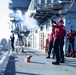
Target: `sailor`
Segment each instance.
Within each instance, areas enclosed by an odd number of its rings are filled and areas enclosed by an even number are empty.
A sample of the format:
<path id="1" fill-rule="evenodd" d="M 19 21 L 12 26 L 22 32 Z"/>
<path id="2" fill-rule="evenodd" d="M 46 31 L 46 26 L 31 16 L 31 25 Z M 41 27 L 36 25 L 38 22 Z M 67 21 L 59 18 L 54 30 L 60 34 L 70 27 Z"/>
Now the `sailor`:
<path id="1" fill-rule="evenodd" d="M 60 19 L 56 24 L 51 27 L 55 28 L 54 41 L 54 50 L 56 57 L 56 61 L 54 62 L 52 62 L 52 64 L 57 65 L 59 65 L 59 63 L 64 63 L 65 62 L 64 59 L 64 53 L 63 49 L 64 43 L 64 38 L 66 34 L 65 26 L 63 25 L 64 23 L 63 19 Z"/>

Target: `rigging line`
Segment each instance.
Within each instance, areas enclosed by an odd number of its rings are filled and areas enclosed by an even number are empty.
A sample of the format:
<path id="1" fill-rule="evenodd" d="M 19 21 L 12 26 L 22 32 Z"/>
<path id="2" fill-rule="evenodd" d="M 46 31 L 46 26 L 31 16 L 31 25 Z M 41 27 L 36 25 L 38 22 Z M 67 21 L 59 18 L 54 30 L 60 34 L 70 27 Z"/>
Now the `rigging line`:
<path id="1" fill-rule="evenodd" d="M 75 0 L 72 0 L 72 2 L 70 6 L 67 11 L 68 13 L 74 4 L 75 2 Z"/>

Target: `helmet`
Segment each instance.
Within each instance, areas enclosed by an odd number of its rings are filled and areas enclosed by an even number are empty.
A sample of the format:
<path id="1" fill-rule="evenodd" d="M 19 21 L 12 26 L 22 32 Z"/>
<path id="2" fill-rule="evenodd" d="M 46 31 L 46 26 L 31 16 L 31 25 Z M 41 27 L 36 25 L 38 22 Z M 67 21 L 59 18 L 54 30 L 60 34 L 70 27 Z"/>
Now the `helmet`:
<path id="1" fill-rule="evenodd" d="M 63 19 L 61 19 L 57 22 L 60 23 L 64 23 Z"/>

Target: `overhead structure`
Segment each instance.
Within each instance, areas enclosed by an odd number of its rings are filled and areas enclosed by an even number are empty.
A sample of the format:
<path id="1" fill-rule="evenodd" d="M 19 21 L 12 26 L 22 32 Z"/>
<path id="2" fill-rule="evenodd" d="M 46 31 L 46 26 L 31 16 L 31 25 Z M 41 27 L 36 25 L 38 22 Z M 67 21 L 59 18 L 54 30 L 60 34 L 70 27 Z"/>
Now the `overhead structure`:
<path id="1" fill-rule="evenodd" d="M 39 25 L 46 24 L 44 23 L 48 22 L 49 19 L 57 17 L 62 17 L 62 16 L 67 14 L 67 11 L 68 13 L 75 2 L 75 0 L 70 0 L 72 1 L 66 1 L 57 3 L 45 4 L 40 4 L 36 5 L 38 6 L 38 10 L 37 8 L 36 13 L 32 16 L 38 21 Z M 65 5 L 68 5 L 70 7 L 65 8 Z"/>

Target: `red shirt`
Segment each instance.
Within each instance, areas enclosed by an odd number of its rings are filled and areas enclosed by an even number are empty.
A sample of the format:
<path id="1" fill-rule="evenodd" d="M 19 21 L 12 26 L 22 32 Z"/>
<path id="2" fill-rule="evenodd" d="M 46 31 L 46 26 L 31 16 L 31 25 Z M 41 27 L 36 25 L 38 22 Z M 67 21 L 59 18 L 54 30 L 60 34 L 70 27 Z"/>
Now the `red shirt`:
<path id="1" fill-rule="evenodd" d="M 54 40 L 53 34 L 54 35 L 53 33 L 52 33 L 50 34 L 49 35 L 49 42 L 55 41 Z"/>
<path id="2" fill-rule="evenodd" d="M 53 25 L 53 28 L 55 28 L 55 34 L 54 38 L 59 38 L 61 41 L 63 39 L 66 33 L 65 27 L 62 25 Z"/>
<path id="3" fill-rule="evenodd" d="M 69 32 L 67 38 L 68 39 L 74 39 L 75 37 L 75 33 L 73 32 Z"/>

